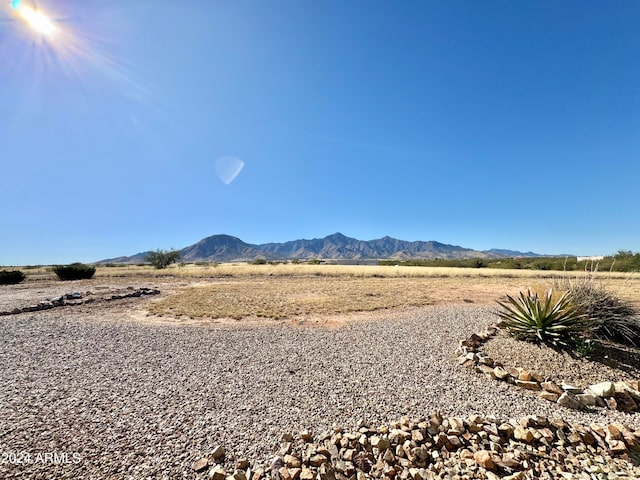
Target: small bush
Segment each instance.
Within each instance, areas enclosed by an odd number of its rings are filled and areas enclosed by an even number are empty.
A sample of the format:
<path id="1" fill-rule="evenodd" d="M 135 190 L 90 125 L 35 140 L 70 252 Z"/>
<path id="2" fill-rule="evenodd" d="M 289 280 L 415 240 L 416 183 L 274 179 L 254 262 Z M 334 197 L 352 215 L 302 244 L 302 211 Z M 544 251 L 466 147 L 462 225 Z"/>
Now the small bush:
<path id="1" fill-rule="evenodd" d="M 166 251 L 161 249 L 155 251 L 149 252 L 145 258 L 145 261 L 152 264 L 156 269 L 163 269 L 174 263 L 175 263 L 179 260 L 181 256 L 179 252 L 175 250 L 170 250 Z"/>
<path id="2" fill-rule="evenodd" d="M 89 279 L 94 276 L 96 269 L 94 266 L 87 265 L 80 263 L 75 263 L 68 265 L 58 265 L 52 268 L 54 272 L 58 277 L 59 279 L 64 281 L 85 279 Z"/>
<path id="3" fill-rule="evenodd" d="M 24 273 L 18 270 L 12 270 L 10 271 L 0 271 L 0 285 L 5 285 L 18 284 L 22 282 L 26 277 Z"/>
<path id="4" fill-rule="evenodd" d="M 504 301 L 498 301 L 498 305 L 502 308 L 496 313 L 503 321 L 503 326 L 514 336 L 519 339 L 550 344 L 554 346 L 571 347 L 577 339 L 589 331 L 589 325 L 586 321 L 586 316 L 572 303 L 572 299 L 569 293 L 565 293 L 557 300 L 553 300 L 554 292 L 551 288 L 542 301 L 538 294 L 529 290 L 525 293 L 521 291 L 516 299 L 508 295 Z"/>
<path id="5" fill-rule="evenodd" d="M 587 317 L 593 328 L 593 337 L 636 347 L 640 345 L 640 315 L 637 308 L 631 303 L 622 299 L 610 291 L 603 285 L 597 283 L 591 274 L 573 281 L 567 280 L 559 284 L 560 288 L 568 292 L 574 305 Z"/>

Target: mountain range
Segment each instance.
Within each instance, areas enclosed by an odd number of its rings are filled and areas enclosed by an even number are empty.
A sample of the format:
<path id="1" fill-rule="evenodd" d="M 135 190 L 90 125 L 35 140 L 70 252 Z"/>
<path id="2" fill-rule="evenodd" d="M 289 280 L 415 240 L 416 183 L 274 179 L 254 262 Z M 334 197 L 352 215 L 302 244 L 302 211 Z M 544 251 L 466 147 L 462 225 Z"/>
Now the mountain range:
<path id="1" fill-rule="evenodd" d="M 534 257 L 543 256 L 535 253 L 496 249 L 480 251 L 433 241 L 405 241 L 386 236 L 379 239 L 365 241 L 347 237 L 339 232 L 319 239 L 300 239 L 281 243 L 249 244 L 236 237 L 222 234 L 207 237 L 192 245 L 179 250 L 183 262 L 221 262 L 250 261 L 258 259 L 273 260 L 286 260 L 297 259 L 366 260 L 389 259 L 399 260 L 418 259 L 504 258 L 511 257 Z M 130 264 L 143 263 L 148 252 L 143 252 L 130 256 L 125 256 L 103 260 L 96 263 L 115 263 Z"/>

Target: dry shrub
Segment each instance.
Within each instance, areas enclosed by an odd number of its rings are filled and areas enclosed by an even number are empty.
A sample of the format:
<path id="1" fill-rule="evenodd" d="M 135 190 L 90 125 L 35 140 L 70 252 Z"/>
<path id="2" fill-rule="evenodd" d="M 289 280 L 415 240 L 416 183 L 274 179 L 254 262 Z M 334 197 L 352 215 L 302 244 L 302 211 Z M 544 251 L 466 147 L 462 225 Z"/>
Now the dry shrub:
<path id="1" fill-rule="evenodd" d="M 594 338 L 607 340 L 636 347 L 640 346 L 640 313 L 634 304 L 622 298 L 608 289 L 600 282 L 596 281 L 596 277 L 588 272 L 586 275 L 578 277 L 574 280 L 567 278 L 556 281 L 555 290 L 569 292 L 573 302 L 590 321 L 593 325 L 593 334 Z"/>

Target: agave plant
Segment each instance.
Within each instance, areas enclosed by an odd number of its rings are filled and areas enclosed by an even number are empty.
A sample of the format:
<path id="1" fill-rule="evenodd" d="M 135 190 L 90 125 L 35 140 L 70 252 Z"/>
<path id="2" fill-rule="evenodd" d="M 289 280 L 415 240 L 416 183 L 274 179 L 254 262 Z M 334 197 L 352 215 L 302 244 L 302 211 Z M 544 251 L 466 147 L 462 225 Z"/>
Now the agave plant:
<path id="1" fill-rule="evenodd" d="M 537 341 L 558 346 L 569 346 L 572 340 L 589 329 L 588 317 L 583 314 L 573 302 L 571 296 L 568 292 L 564 294 L 557 300 L 553 300 L 553 292 L 551 288 L 543 301 L 538 295 L 529 290 L 525 293 L 521 291 L 516 298 L 506 295 L 506 300 L 497 302 L 502 310 L 495 313 L 504 320 L 502 324 L 512 335 L 518 338 L 533 341 Z"/>

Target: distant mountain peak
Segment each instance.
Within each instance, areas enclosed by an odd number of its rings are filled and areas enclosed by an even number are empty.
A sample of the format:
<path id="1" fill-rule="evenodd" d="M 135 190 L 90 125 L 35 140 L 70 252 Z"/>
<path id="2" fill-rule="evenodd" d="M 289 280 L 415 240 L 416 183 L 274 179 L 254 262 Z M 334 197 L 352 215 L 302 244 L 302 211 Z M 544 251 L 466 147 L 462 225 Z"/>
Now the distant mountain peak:
<path id="1" fill-rule="evenodd" d="M 524 253 L 515 251 L 494 249 L 485 251 L 479 251 L 454 245 L 450 245 L 434 241 L 406 241 L 387 236 L 374 240 L 364 241 L 349 237 L 339 232 L 336 232 L 323 238 L 310 240 L 302 239 L 278 243 L 270 243 L 259 245 L 248 244 L 237 237 L 225 234 L 217 234 L 206 237 L 193 245 L 184 248 L 180 251 L 183 261 L 188 262 L 208 261 L 216 262 L 250 261 L 258 259 L 277 260 L 300 259 L 362 260 L 393 259 L 401 260 L 414 259 L 436 259 L 524 257 L 541 256 L 531 252 Z M 105 260 L 96 263 L 142 263 L 148 251 L 131 256 Z"/>

